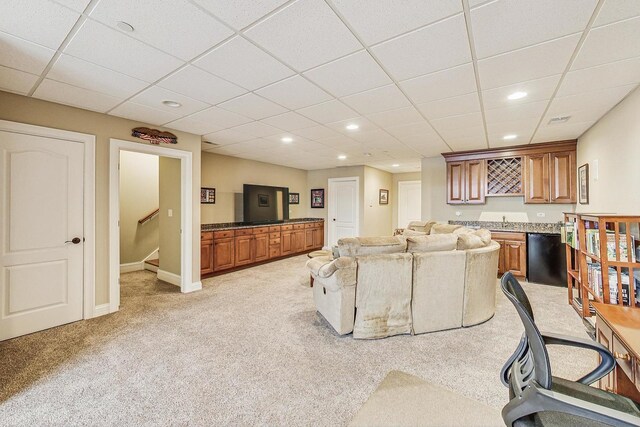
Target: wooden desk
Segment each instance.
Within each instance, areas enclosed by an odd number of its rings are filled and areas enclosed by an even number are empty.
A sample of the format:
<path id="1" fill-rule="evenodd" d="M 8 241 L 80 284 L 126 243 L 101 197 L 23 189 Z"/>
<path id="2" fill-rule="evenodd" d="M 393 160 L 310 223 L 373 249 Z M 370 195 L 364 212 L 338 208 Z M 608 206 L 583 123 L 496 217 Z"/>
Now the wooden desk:
<path id="1" fill-rule="evenodd" d="M 596 339 L 613 353 L 617 363 L 615 369 L 606 377 L 600 380 L 599 384 L 600 388 L 628 397 L 635 401 L 640 403 L 640 309 L 615 305 L 596 303 L 592 303 L 596 311 Z"/>

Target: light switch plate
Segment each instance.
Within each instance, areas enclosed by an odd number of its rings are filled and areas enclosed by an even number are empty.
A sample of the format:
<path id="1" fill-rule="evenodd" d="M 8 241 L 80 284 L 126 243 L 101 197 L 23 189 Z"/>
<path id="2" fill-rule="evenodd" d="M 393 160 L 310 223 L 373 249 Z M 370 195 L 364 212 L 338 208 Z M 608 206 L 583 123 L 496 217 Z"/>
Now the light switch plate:
<path id="1" fill-rule="evenodd" d="M 173 211 L 172 209 L 168 209 L 168 217 L 172 217 L 173 215 Z"/>

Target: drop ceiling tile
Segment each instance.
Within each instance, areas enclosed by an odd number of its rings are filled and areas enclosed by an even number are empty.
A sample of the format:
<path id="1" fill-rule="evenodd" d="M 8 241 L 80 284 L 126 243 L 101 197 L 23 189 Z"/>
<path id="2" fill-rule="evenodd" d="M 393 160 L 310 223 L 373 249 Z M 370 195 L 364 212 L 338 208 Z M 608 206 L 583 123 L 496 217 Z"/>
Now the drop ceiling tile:
<path id="1" fill-rule="evenodd" d="M 369 0 L 331 0 L 335 6 L 367 44 L 371 45 L 442 19 L 462 11 L 462 3 L 457 0 L 440 0 L 436 2 L 427 2 L 423 0 L 398 0 L 377 2 L 373 8 Z"/>
<path id="2" fill-rule="evenodd" d="M 572 95 L 604 88 L 620 86 L 640 82 L 640 57 L 614 62 L 594 67 L 577 70 L 567 73 L 558 92 L 557 96 L 563 96 Z"/>
<path id="3" fill-rule="evenodd" d="M 117 30 L 117 22 L 123 21 L 133 26 L 135 30 L 128 35 L 186 61 L 190 60 L 233 34 L 232 30 L 228 28 L 197 7 L 185 0 L 160 1 L 152 0 L 136 0 L 134 8 L 129 0 L 101 0 L 91 13 L 90 17 Z M 170 27 L 167 20 L 170 16 Z"/>
<path id="4" fill-rule="evenodd" d="M 578 138 L 594 124 L 593 120 L 588 122 L 581 122 L 549 125 L 549 126 L 540 127 L 534 136 L 532 142 L 534 143 L 543 142 L 558 141 Z"/>
<path id="5" fill-rule="evenodd" d="M 489 147 L 489 146 L 484 135 L 479 132 L 475 133 L 477 134 L 466 136 L 460 136 L 448 138 L 446 140 L 448 146 L 454 151 L 460 151 L 481 149 L 485 149 Z"/>
<path id="6" fill-rule="evenodd" d="M 261 138 L 283 133 L 282 130 L 270 125 L 256 121 L 241 125 L 228 129 L 231 131 L 248 134 L 256 138 Z"/>
<path id="7" fill-rule="evenodd" d="M 622 86 L 560 97 L 555 97 L 543 122 L 546 124 L 553 117 L 570 115 L 574 121 L 580 121 L 596 119 L 618 103 L 632 90 L 636 88 L 636 84 Z M 583 115 L 582 120 L 576 113 L 581 111 L 587 113 L 589 112 L 593 114 Z M 594 113 L 596 117 L 592 117 Z"/>
<path id="8" fill-rule="evenodd" d="M 440 156 L 441 153 L 447 152 L 451 151 L 441 138 L 432 138 L 421 135 L 416 135 L 406 139 L 406 144 L 423 156 L 428 157 Z"/>
<path id="9" fill-rule="evenodd" d="M 296 75 L 256 91 L 256 93 L 290 109 L 297 109 L 320 103 L 333 98 L 323 90 L 300 76 Z"/>
<path id="10" fill-rule="evenodd" d="M 84 12 L 84 11 L 90 2 L 90 0 L 55 0 L 56 3 L 60 4 L 80 13 Z"/>
<path id="11" fill-rule="evenodd" d="M 217 107 L 211 107 L 207 109 L 191 115 L 190 118 L 196 120 L 204 122 L 209 122 L 225 129 L 253 121 L 249 118 Z"/>
<path id="12" fill-rule="evenodd" d="M 518 133 L 515 139 L 504 140 L 503 135 L 489 135 L 489 148 L 507 147 L 511 146 L 522 145 L 528 144 L 533 134 L 533 129 L 531 129 L 526 132 L 522 131 Z"/>
<path id="13" fill-rule="evenodd" d="M 204 135 L 204 138 L 209 141 L 217 143 L 221 145 L 225 145 L 234 144 L 239 142 L 243 142 L 254 138 L 245 133 L 241 133 L 228 129 L 223 130 Z"/>
<path id="14" fill-rule="evenodd" d="M 325 126 L 317 125 L 319 126 L 308 127 L 310 128 L 298 129 L 293 133 L 299 136 L 313 140 L 335 136 L 337 136 L 340 134 Z"/>
<path id="15" fill-rule="evenodd" d="M 394 109 L 410 106 L 410 102 L 398 88 L 394 83 L 389 85 L 345 97 L 341 99 L 344 103 L 348 105 L 356 111 L 364 115 L 377 113 Z"/>
<path id="16" fill-rule="evenodd" d="M 412 107 L 407 107 L 368 115 L 367 118 L 378 125 L 383 127 L 394 126 L 417 122 L 424 119 L 415 108 L 411 106 Z"/>
<path id="17" fill-rule="evenodd" d="M 192 119 L 191 117 L 183 117 L 183 118 L 164 124 L 164 126 L 173 129 L 198 135 L 203 135 L 211 133 L 223 129 L 219 126 L 208 122 L 204 122 Z M 211 148 L 210 144 L 207 148 Z"/>
<path id="18" fill-rule="evenodd" d="M 294 131 L 300 129 L 312 127 L 318 124 L 295 112 L 290 111 L 276 116 L 274 116 L 261 120 L 263 122 L 287 131 Z"/>
<path id="19" fill-rule="evenodd" d="M 298 110 L 297 112 L 319 123 L 329 123 L 357 117 L 360 115 L 339 101 L 337 100 L 333 100 Z"/>
<path id="20" fill-rule="evenodd" d="M 499 0 L 471 10 L 471 19 L 477 56 L 480 59 L 554 39 L 571 34 L 582 32 L 586 27 L 598 0 L 539 0 L 534 2 Z"/>
<path id="21" fill-rule="evenodd" d="M 437 135 L 432 126 L 425 120 L 422 120 L 417 122 L 403 125 L 391 126 L 384 128 L 387 132 L 397 138 L 402 139 L 409 136 L 418 135 L 432 135 L 437 136 Z"/>
<path id="22" fill-rule="evenodd" d="M 281 60 L 300 71 L 309 69 L 361 49 L 361 45 L 353 35 L 323 0 L 298 0 L 246 31 L 245 35 L 272 53 Z"/>
<path id="23" fill-rule="evenodd" d="M 438 100 L 418 105 L 419 110 L 430 120 L 442 118 L 450 116 L 461 115 L 472 113 L 480 111 L 480 107 L 478 95 L 477 93 L 471 93 L 465 95 Z"/>
<path id="24" fill-rule="evenodd" d="M 40 75 L 54 55 L 55 51 L 37 44 L 29 42 L 2 32 L 0 32 L 0 52 L 3 52 L 0 56 L 0 65 L 6 66 L 33 74 Z"/>
<path id="25" fill-rule="evenodd" d="M 144 44 L 104 25 L 87 19 L 63 52 L 68 54 L 139 79 L 149 82 L 155 81 L 184 64 L 177 59 L 158 50 Z"/>
<path id="26" fill-rule="evenodd" d="M 444 131 L 461 129 L 474 128 L 478 127 L 483 129 L 483 124 L 482 115 L 478 112 L 473 113 L 443 118 L 431 121 L 432 126 L 441 133 Z"/>
<path id="27" fill-rule="evenodd" d="M 514 105 L 493 109 L 485 109 L 485 119 L 487 123 L 497 123 L 505 121 L 526 119 L 535 118 L 540 119 L 549 102 L 548 100 L 539 101 Z"/>
<path id="28" fill-rule="evenodd" d="M 165 78 L 156 85 L 210 104 L 217 104 L 248 92 L 246 90 L 236 85 L 204 71 L 196 67 L 190 65 Z"/>
<path id="29" fill-rule="evenodd" d="M 351 147 L 355 144 L 358 144 L 355 146 L 360 146 L 361 144 L 346 136 L 341 135 L 335 137 L 323 138 L 316 141 L 317 142 L 328 147 L 334 148 Z"/>
<path id="30" fill-rule="evenodd" d="M 21 71 L 1 66 L 0 67 L 0 90 L 13 92 L 25 95 L 31 90 L 38 79 L 38 76 Z"/>
<path id="31" fill-rule="evenodd" d="M 122 98 L 128 98 L 148 86 L 146 82 L 94 64 L 68 55 L 62 54 L 56 61 L 48 73 L 47 78 L 90 90 Z"/>
<path id="32" fill-rule="evenodd" d="M 485 90 L 555 75 L 563 73 L 580 39 L 580 35 L 573 35 L 492 57 L 478 61 L 478 66 L 481 88 Z"/>
<path id="33" fill-rule="evenodd" d="M 29 41 L 57 50 L 81 15 L 50 1 L 26 0 L 2 0 L 0 4 L 0 16 L 5 18 L 0 20 L 0 30 Z"/>
<path id="34" fill-rule="evenodd" d="M 487 123 L 487 129 L 490 145 L 492 141 L 503 141 L 506 143 L 501 146 L 510 145 L 517 145 L 521 143 L 528 143 L 534 131 L 538 125 L 540 118 L 531 118 L 515 120 L 506 120 L 494 123 Z M 507 135 L 516 135 L 515 139 L 504 140 L 503 137 Z"/>
<path id="35" fill-rule="evenodd" d="M 181 117 L 197 112 L 209 107 L 210 105 L 156 86 L 152 86 L 131 99 L 130 101 L 137 104 L 142 105 L 176 114 Z M 162 101 L 174 101 L 183 104 L 177 108 L 164 105 Z"/>
<path id="36" fill-rule="evenodd" d="M 85 109 L 104 113 L 120 103 L 123 99 L 84 89 L 51 80 L 44 79 L 33 94 L 33 97 Z"/>
<path id="37" fill-rule="evenodd" d="M 161 125 L 176 120 L 182 116 L 178 113 L 173 113 L 138 104 L 129 101 L 120 105 L 109 112 L 110 115 L 126 118 L 131 120 L 138 121 L 155 125 Z"/>
<path id="38" fill-rule="evenodd" d="M 287 109 L 268 100 L 260 97 L 252 93 L 249 93 L 220 104 L 219 107 L 229 110 L 253 119 L 258 120 L 275 115 L 280 114 L 287 111 Z"/>
<path id="39" fill-rule="evenodd" d="M 396 80 L 403 80 L 457 66 L 471 61 L 470 49 L 463 14 L 455 16 L 380 44 L 372 48 L 373 52 Z"/>
<path id="40" fill-rule="evenodd" d="M 640 17 L 635 18 L 604 26 L 593 29 L 588 34 L 572 67 L 573 70 L 585 68 L 619 60 L 640 56 L 640 43 L 637 42 L 640 37 Z"/>
<path id="41" fill-rule="evenodd" d="M 606 0 L 593 25 L 595 27 L 638 16 L 640 16 L 640 3 L 636 0 Z"/>
<path id="42" fill-rule="evenodd" d="M 295 74 L 292 70 L 260 49 L 241 37 L 235 37 L 194 62 L 193 64 L 202 69 L 225 79 L 249 90 L 254 90 Z"/>
<path id="43" fill-rule="evenodd" d="M 402 88 L 413 101 L 417 103 L 425 103 L 431 101 L 472 93 L 477 91 L 475 76 L 472 63 L 468 63 L 457 67 L 403 81 L 399 83 Z"/>
<path id="44" fill-rule="evenodd" d="M 195 2 L 237 30 L 243 29 L 249 25 L 288 1 L 289 0 L 262 0 L 258 2 L 254 0 L 235 0 L 231 2 L 227 0 L 195 0 Z"/>
<path id="45" fill-rule="evenodd" d="M 356 134 L 351 137 L 355 140 L 362 143 L 367 144 L 378 146 L 384 145 L 387 146 L 392 145 L 396 145 L 400 144 L 399 140 L 389 134 L 383 130 L 377 129 Z"/>
<path id="46" fill-rule="evenodd" d="M 560 79 L 561 75 L 555 75 L 540 79 L 532 80 L 483 91 L 483 101 L 485 109 L 491 109 L 521 104 L 550 99 Z M 509 100 L 508 96 L 516 92 L 524 92 L 528 95 L 523 98 L 515 100 Z"/>

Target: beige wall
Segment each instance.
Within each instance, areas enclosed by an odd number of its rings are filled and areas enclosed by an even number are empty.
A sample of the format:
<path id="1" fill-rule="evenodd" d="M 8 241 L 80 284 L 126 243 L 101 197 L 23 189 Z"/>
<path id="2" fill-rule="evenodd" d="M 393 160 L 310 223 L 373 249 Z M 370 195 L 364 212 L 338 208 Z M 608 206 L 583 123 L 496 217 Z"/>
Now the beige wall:
<path id="1" fill-rule="evenodd" d="M 202 186 L 216 188 L 216 203 L 200 205 L 202 224 L 239 221 L 242 215 L 241 203 L 243 188 L 243 184 L 253 184 L 288 187 L 290 192 L 300 193 L 300 205 L 290 205 L 289 218 L 298 218 L 306 216 L 309 203 L 309 195 L 307 191 L 307 171 L 298 169 L 210 153 L 202 152 Z"/>
<path id="2" fill-rule="evenodd" d="M 399 227 L 404 227 L 408 224 L 397 224 L 398 218 L 398 183 L 405 181 L 421 181 L 421 172 L 410 172 L 406 173 L 398 173 L 392 175 L 392 187 L 390 190 L 390 202 L 392 206 L 392 225 L 394 228 Z"/>
<path id="3" fill-rule="evenodd" d="M 446 164 L 444 158 L 440 157 L 422 159 L 422 219 L 442 221 L 455 220 L 478 220 L 482 212 L 494 212 L 507 213 L 514 212 L 527 214 L 530 222 L 555 222 L 563 220 L 563 212 L 574 211 L 576 205 L 568 204 L 524 204 L 524 197 L 486 197 L 486 204 L 480 205 L 447 205 L 446 200 Z M 538 217 L 537 213 L 544 213 L 546 217 Z M 461 216 L 456 216 L 456 212 L 460 212 Z"/>
<path id="4" fill-rule="evenodd" d="M 577 212 L 598 212 L 640 215 L 640 191 L 637 187 L 640 183 L 640 90 L 637 89 L 607 114 L 578 140 L 577 153 L 577 160 L 578 166 L 589 163 L 590 174 L 589 185 L 589 205 L 577 205 Z"/>
<path id="5" fill-rule="evenodd" d="M 180 159 L 164 157 L 159 157 L 159 185 L 161 190 L 159 198 L 159 248 L 160 252 L 159 265 L 158 269 L 181 276 L 181 237 L 180 233 L 181 225 L 181 163 Z M 169 210 L 171 210 L 171 216 L 169 216 Z"/>
<path id="6" fill-rule="evenodd" d="M 148 145 L 146 141 L 131 137 L 131 129 L 139 126 L 158 127 L 147 124 L 71 107 L 0 91 L 0 119 L 96 135 L 96 289 L 96 304 L 108 303 L 109 254 L 108 245 L 109 224 L 108 220 L 109 208 L 109 138 L 115 138 Z M 193 245 L 192 250 L 194 255 L 192 266 L 193 281 L 199 280 L 200 274 L 200 232 L 199 228 L 200 220 L 200 175 L 201 137 L 191 134 L 167 129 L 178 136 L 178 145 L 164 145 L 162 146 L 193 153 L 193 214 L 192 219 L 194 226 L 192 231 Z"/>
<path id="7" fill-rule="evenodd" d="M 120 157 L 120 264 L 141 262 L 158 248 L 159 238 L 158 215 L 143 224 L 137 222 L 159 207 L 158 157 L 153 155 L 123 151 Z"/>
<path id="8" fill-rule="evenodd" d="M 361 236 L 382 236 L 391 235 L 393 231 L 392 222 L 392 212 L 395 206 L 391 202 L 390 198 L 388 205 L 379 205 L 379 190 L 384 189 L 389 190 L 389 198 L 395 192 L 392 186 L 392 174 L 372 167 L 364 166 L 364 225 L 361 229 Z"/>

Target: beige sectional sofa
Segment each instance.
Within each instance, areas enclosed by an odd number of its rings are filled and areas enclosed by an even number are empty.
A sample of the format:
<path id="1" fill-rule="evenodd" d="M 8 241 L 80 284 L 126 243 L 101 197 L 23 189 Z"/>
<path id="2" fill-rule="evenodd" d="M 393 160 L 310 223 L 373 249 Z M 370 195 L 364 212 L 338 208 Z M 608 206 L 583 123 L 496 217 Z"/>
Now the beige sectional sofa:
<path id="1" fill-rule="evenodd" d="M 445 224 L 420 223 L 410 225 L 401 236 L 341 239 L 338 244 L 340 258 L 320 257 L 309 260 L 307 265 L 314 280 L 313 294 L 317 309 L 340 335 L 353 332 L 354 338 L 372 339 L 401 334 L 417 334 L 475 325 L 491 318 L 495 312 L 499 245 L 491 240 L 488 230 L 473 230 Z"/>

